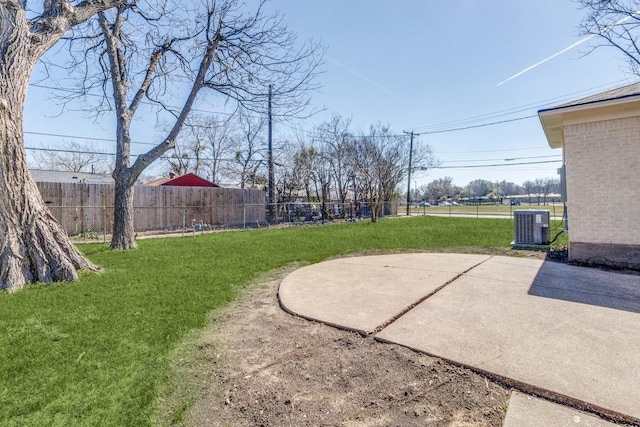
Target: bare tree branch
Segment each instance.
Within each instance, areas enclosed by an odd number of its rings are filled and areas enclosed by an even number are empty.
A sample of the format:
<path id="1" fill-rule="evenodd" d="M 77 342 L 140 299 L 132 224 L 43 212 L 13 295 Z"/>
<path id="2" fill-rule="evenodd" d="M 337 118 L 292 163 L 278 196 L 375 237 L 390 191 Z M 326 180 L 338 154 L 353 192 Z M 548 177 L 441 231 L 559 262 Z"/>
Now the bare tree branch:
<path id="1" fill-rule="evenodd" d="M 124 4 L 127 0 L 85 0 L 78 3 L 74 6 L 67 0 L 43 0 L 43 13 L 30 21 L 32 37 L 32 42 L 31 51 L 35 58 L 38 58 L 58 42 L 69 29 L 85 22 L 93 17 L 98 13 L 117 6 Z"/>
<path id="2" fill-rule="evenodd" d="M 322 62 L 322 52 L 317 44 L 299 45 L 279 15 L 265 15 L 264 0 L 252 11 L 241 0 L 206 0 L 195 4 L 182 0 L 169 0 L 160 4 L 149 0 L 128 0 L 113 11 L 100 11 L 97 21 L 89 22 L 70 39 L 70 45 L 81 43 L 81 51 L 70 48 L 71 60 L 66 66 L 69 73 L 78 75 L 83 84 L 77 94 L 84 95 L 93 88 L 100 88 L 104 98 L 97 98 L 96 114 L 103 114 L 113 106 L 116 117 L 116 162 L 113 176 L 116 181 L 116 206 L 126 212 L 133 208 L 128 205 L 133 185 L 144 169 L 174 147 L 177 139 L 202 90 L 210 89 L 219 94 L 223 102 L 230 101 L 246 111 L 264 114 L 269 85 L 273 86 L 274 113 L 284 117 L 301 114 L 309 103 L 311 90 L 315 88 L 314 79 Z M 144 102 L 157 106 L 156 113 L 170 112 L 172 123 L 167 133 L 158 144 L 131 163 L 130 146 L 130 129 L 139 107 Z M 122 215 L 116 210 L 112 248 L 126 249 L 134 246 L 132 214 L 128 213 Z M 91 36 L 97 32 L 102 33 L 102 41 Z M 176 108 L 174 99 L 183 99 Z M 119 220 L 127 223 L 122 228 Z"/>
<path id="3" fill-rule="evenodd" d="M 640 75 L 640 47 L 637 42 L 640 35 L 640 1 L 636 0 L 578 0 L 587 14 L 580 26 L 581 36 L 595 36 L 595 43 L 591 49 L 607 46 L 614 47 L 625 56 L 630 68 L 634 74 Z"/>

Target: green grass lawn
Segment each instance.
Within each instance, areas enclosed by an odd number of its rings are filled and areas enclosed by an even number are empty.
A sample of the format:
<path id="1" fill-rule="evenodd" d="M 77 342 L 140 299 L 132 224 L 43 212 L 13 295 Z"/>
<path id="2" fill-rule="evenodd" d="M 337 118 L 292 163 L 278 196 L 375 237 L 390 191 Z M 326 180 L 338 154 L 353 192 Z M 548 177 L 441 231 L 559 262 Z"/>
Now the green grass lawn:
<path id="1" fill-rule="evenodd" d="M 101 244 L 81 246 L 81 250 L 93 261 L 105 269 L 104 274 L 84 274 L 79 282 L 47 286 L 33 285 L 15 294 L 0 294 L 0 426 L 143 426 L 153 424 L 158 394 L 167 376 L 169 355 L 190 332 L 205 325 L 208 312 L 234 299 L 242 286 L 248 284 L 258 274 L 296 261 L 313 263 L 336 255 L 382 250 L 446 250 L 471 251 L 483 248 L 507 248 L 513 237 L 513 224 L 511 220 L 493 219 L 421 217 L 409 219 L 387 219 L 374 224 L 366 222 L 325 226 L 219 233 L 186 238 L 151 239 L 139 241 L 139 250 L 113 253 Z"/>
<path id="2" fill-rule="evenodd" d="M 501 215 L 508 216 L 512 215 L 514 210 L 526 210 L 530 209 L 539 210 L 549 210 L 552 217 L 561 217 L 563 213 L 563 204 L 557 204 L 539 205 L 534 203 L 530 205 L 525 203 L 519 206 L 513 206 L 498 204 L 473 205 L 447 206 L 416 207 L 412 207 L 410 211 L 412 215 L 432 214 L 468 215 Z M 403 213 L 406 212 L 401 206 L 398 210 Z"/>

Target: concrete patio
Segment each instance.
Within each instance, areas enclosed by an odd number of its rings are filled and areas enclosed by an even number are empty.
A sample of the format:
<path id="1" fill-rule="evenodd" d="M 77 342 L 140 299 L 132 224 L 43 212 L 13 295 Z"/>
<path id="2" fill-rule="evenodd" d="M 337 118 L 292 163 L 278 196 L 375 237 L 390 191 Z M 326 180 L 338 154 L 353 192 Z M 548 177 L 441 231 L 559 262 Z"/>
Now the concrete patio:
<path id="1" fill-rule="evenodd" d="M 572 411 L 577 408 L 615 420 L 640 423 L 640 281 L 640 275 L 598 270 L 527 258 L 481 255 L 420 253 L 347 258 L 320 263 L 299 269 L 285 278 L 280 287 L 279 297 L 283 308 L 300 316 L 358 332 L 364 335 L 374 334 L 376 340 L 397 344 L 448 360 L 502 380 L 517 389 L 569 406 L 559 406 L 559 411 Z M 513 404 L 515 408 L 527 408 L 526 402 L 540 402 L 530 399 Z M 519 416 L 510 409 L 505 423 Z"/>

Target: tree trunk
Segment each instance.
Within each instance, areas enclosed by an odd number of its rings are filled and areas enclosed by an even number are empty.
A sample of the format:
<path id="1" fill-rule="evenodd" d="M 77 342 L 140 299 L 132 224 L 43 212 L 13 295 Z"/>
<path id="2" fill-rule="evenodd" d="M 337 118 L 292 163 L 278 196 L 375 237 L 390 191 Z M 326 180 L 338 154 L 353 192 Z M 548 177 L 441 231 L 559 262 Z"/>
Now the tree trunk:
<path id="1" fill-rule="evenodd" d="M 133 249 L 137 247 L 135 240 L 134 217 L 133 201 L 134 187 L 129 181 L 130 173 L 121 173 L 115 176 L 115 206 L 113 232 L 110 249 L 115 250 L 122 250 Z"/>
<path id="2" fill-rule="evenodd" d="M 0 61 L 0 288 L 7 291 L 22 289 L 29 282 L 40 282 L 69 281 L 77 279 L 77 270 L 84 269 L 95 271 L 99 269 L 89 262 L 72 244 L 68 236 L 49 212 L 35 183 L 27 167 L 23 133 L 23 111 L 28 81 L 33 68 L 23 47 L 18 43 L 10 43 L 1 47 L 4 54 Z"/>
<path id="3" fill-rule="evenodd" d="M 377 222 L 377 211 L 378 213 L 377 199 L 375 195 L 369 194 L 369 199 L 370 221 L 373 223 Z"/>

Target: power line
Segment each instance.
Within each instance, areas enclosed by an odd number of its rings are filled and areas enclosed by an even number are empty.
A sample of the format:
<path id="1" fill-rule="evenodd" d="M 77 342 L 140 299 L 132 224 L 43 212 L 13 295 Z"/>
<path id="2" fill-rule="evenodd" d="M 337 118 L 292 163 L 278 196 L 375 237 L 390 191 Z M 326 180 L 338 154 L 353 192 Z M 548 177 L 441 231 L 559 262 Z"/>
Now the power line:
<path id="1" fill-rule="evenodd" d="M 510 161 L 530 159 L 550 158 L 554 158 L 561 157 L 561 155 L 545 155 L 543 156 L 529 156 L 525 157 L 505 158 L 477 159 L 452 160 L 446 161 L 441 161 L 441 163 L 452 163 L 471 162 L 475 162 L 498 161 Z"/>
<path id="2" fill-rule="evenodd" d="M 426 134 L 431 135 L 472 129 L 498 125 L 538 117 L 536 114 L 525 116 L 474 125 L 465 126 L 428 131 L 425 131 L 419 134 L 417 133 L 414 135 Z M 91 140 L 114 142 L 114 140 L 98 138 L 53 134 L 34 132 L 25 132 L 23 133 L 36 135 L 61 137 Z M 296 127 L 285 123 L 280 124 L 291 129 L 301 131 L 313 136 L 321 136 L 315 129 L 311 131 Z M 378 137 L 397 138 L 399 137 L 406 138 L 406 134 L 377 135 Z M 74 92 L 70 90 L 33 84 L 33 86 L 56 90 Z M 150 145 L 157 145 L 157 144 L 145 142 L 131 142 L 135 144 Z M 459 122 L 463 122 L 474 118 L 462 119 L 457 121 L 447 122 L 452 124 Z M 496 113 L 490 113 L 475 117 L 486 117 Z M 416 129 L 425 128 L 426 126 L 415 128 Z M 210 114 L 217 114 L 212 112 L 206 112 Z M 438 127 L 437 124 L 432 126 Z M 537 107 L 542 107 L 542 104 Z M 510 115 L 511 113 L 503 115 Z M 193 111 L 198 111 L 194 109 Z"/>
<path id="3" fill-rule="evenodd" d="M 29 147 L 25 146 L 26 150 L 54 152 L 77 154 L 103 155 L 106 156 L 115 156 L 115 153 L 92 151 L 75 150 L 57 149 L 47 148 L 33 147 Z M 239 160 L 232 158 L 221 158 L 215 159 L 207 157 L 199 157 L 201 158 L 180 156 L 178 157 L 162 156 L 158 159 L 167 160 L 193 160 L 212 161 L 235 162 Z M 255 163 L 264 162 L 264 160 L 249 160 L 248 163 Z M 142 154 L 134 154 L 130 157 L 137 157 Z"/>
<path id="4" fill-rule="evenodd" d="M 117 154 L 113 153 L 104 152 L 90 151 L 77 150 L 55 149 L 51 148 L 31 147 L 25 146 L 25 150 L 41 151 L 50 152 L 58 152 L 62 153 L 81 154 L 99 155 L 110 156 L 114 156 Z M 132 157 L 136 157 L 140 155 L 132 155 Z"/>
<path id="5" fill-rule="evenodd" d="M 480 115 L 436 124 L 414 127 L 416 130 L 432 128 L 442 128 L 434 130 L 427 130 L 421 133 L 428 134 L 439 134 L 484 127 L 493 126 L 527 119 L 537 117 L 537 114 L 502 120 L 474 125 L 452 127 L 445 127 L 459 123 L 478 121 L 477 120 L 511 115 L 520 112 L 533 108 L 538 109 L 549 105 L 555 101 L 563 100 L 581 93 L 588 93 L 599 88 L 613 86 L 625 81 L 626 79 L 617 81 L 597 86 L 587 89 L 559 96 L 545 100 Z M 55 87 L 31 83 L 29 86 L 51 90 L 55 90 L 70 93 L 78 93 L 74 89 Z M 320 135 L 314 130 L 308 130 L 296 127 L 285 123 L 281 123 L 282 126 L 316 136 Z M 232 116 L 234 113 L 215 112 L 197 109 L 192 109 L 192 111 L 213 115 L 218 114 Z M 79 139 L 89 139 L 113 142 L 112 140 L 108 140 L 96 138 L 80 137 L 75 137 Z M 378 137 L 407 137 L 401 133 L 397 135 L 381 135 Z M 96 97 L 102 97 L 102 95 L 90 93 L 85 93 L 84 95 Z M 136 142 L 136 144 L 153 145 L 157 145 L 152 143 Z M 167 105 L 168 108 L 179 109 L 179 107 Z M 156 105 L 147 101 L 142 104 L 151 105 Z M 46 135 L 34 132 L 26 132 L 24 133 Z M 47 136 L 61 136 L 59 135 L 49 135 Z"/>
<path id="6" fill-rule="evenodd" d="M 421 132 L 427 135 L 446 133 L 485 127 L 498 125 L 537 117 L 537 114 L 525 116 L 474 125 L 465 126 L 429 131 Z M 25 131 L 24 133 L 33 135 L 50 136 L 65 138 L 70 138 L 86 140 L 116 142 L 110 139 L 80 136 Z M 509 150 L 485 150 L 471 151 L 467 150 L 459 152 L 465 153 L 474 152 L 504 152 L 531 149 L 536 149 L 534 147 L 530 148 L 525 148 Z M 291 129 L 308 133 L 310 135 L 318 136 L 317 131 L 310 131 L 292 126 L 281 122 L 282 125 Z M 35 87 L 72 92 L 72 90 L 60 88 L 56 88 L 42 85 L 30 84 Z M 379 137 L 407 138 L 403 133 L 396 135 L 379 135 Z M 131 144 L 147 145 L 154 146 L 158 144 L 148 142 L 132 141 Z M 490 113 L 474 117 L 477 118 L 495 116 L 502 112 Z M 475 118 L 463 119 L 457 121 L 447 122 L 452 124 L 470 120 Z M 454 151 L 449 152 L 441 152 L 442 154 L 449 153 L 457 153 Z M 207 113 L 214 114 L 212 111 Z M 92 94 L 92 96 L 101 96 Z M 502 110 L 506 112 L 510 110 Z M 503 114 L 508 115 L 513 113 Z M 437 127 L 439 125 L 432 125 Z M 553 99 L 561 98 L 559 97 Z"/>
<path id="7" fill-rule="evenodd" d="M 515 118 L 481 124 L 454 128 L 450 128 L 441 130 L 432 131 L 428 131 L 422 132 L 425 134 L 434 134 L 447 133 L 451 132 L 484 127 L 490 126 L 523 120 L 528 119 L 535 117 L 538 117 L 537 114 L 525 116 Z"/>
<path id="8" fill-rule="evenodd" d="M 60 134 L 46 133 L 42 132 L 24 131 L 24 134 L 44 136 L 58 137 L 63 138 L 69 138 L 85 140 L 100 141 L 110 142 L 114 143 L 117 141 L 113 139 L 100 138 L 94 137 L 80 136 Z M 150 145 L 154 146 L 159 145 L 154 143 L 134 141 L 131 141 L 132 144 L 146 145 Z"/>
<path id="9" fill-rule="evenodd" d="M 415 130 L 422 130 L 424 134 L 434 134 L 445 133 L 481 127 L 490 126 L 537 117 L 537 114 L 485 123 L 474 125 L 451 127 L 450 126 L 467 122 L 479 121 L 481 119 L 485 120 L 491 118 L 502 117 L 525 111 L 532 109 L 539 109 L 572 97 L 579 94 L 589 93 L 597 89 L 608 87 L 627 81 L 626 78 L 618 81 L 597 86 L 587 89 L 559 96 L 545 100 L 493 112 L 456 120 L 411 128 Z M 310 135 L 317 135 L 316 130 L 309 130 L 282 123 L 283 126 L 306 133 Z M 396 137 L 404 135 L 388 135 Z"/>
<path id="10" fill-rule="evenodd" d="M 471 150 L 449 151 L 437 151 L 438 154 L 483 153 L 504 153 L 529 150 L 538 150 L 548 147 L 525 147 L 519 148 L 493 150 Z M 92 137 L 72 135 L 25 131 L 24 134 L 57 137 L 62 138 L 77 139 L 95 141 L 102 141 L 114 143 L 117 142 L 112 139 Z M 27 149 L 41 151 L 57 151 L 71 153 L 75 151 L 68 150 L 48 149 L 43 148 L 25 147 Z M 138 141 L 131 141 L 132 144 L 156 146 L 158 144 Z M 80 152 L 83 154 L 95 154 L 116 155 L 112 153 L 90 152 Z M 484 159 L 484 161 L 500 160 L 502 159 Z M 453 162 L 455 161 L 442 161 L 446 163 Z M 471 161 L 483 161 L 481 160 L 468 160 Z M 463 162 L 467 160 L 459 160 Z"/>
<path id="11" fill-rule="evenodd" d="M 487 113 L 472 117 L 453 120 L 436 124 L 417 127 L 413 129 L 419 129 L 423 131 L 429 131 L 433 132 L 439 130 L 447 129 L 453 126 L 460 127 L 458 126 L 469 125 L 479 122 L 483 122 L 487 120 L 513 115 L 517 113 L 520 113 L 531 110 L 533 108 L 538 109 L 546 106 L 550 104 L 540 104 L 538 105 L 532 104 L 526 107 L 509 109 L 491 113 Z"/>
<path id="12" fill-rule="evenodd" d="M 490 126 L 536 117 L 538 115 L 530 115 L 532 116 L 527 116 L 511 119 L 477 125 L 449 129 L 436 131 L 427 131 L 420 134 L 413 134 L 417 136 L 424 134 L 437 134 L 457 131 Z M 23 133 L 27 134 L 45 136 L 50 136 L 66 138 L 71 138 L 87 140 L 114 142 L 116 140 L 81 136 L 77 136 L 58 134 L 26 131 Z M 402 134 L 396 135 L 378 135 L 378 137 L 392 137 L 397 138 L 399 137 L 406 138 L 406 135 Z M 154 145 L 158 144 L 143 142 L 136 142 L 132 141 L 131 144 Z"/>
<path id="13" fill-rule="evenodd" d="M 198 157 L 200 158 L 192 157 L 186 157 L 180 156 L 178 157 L 162 156 L 158 159 L 165 160 L 193 160 L 208 161 L 212 162 L 216 161 L 223 162 L 238 162 L 238 159 L 232 158 L 221 158 L 215 159 L 207 157 Z M 247 160 L 246 163 L 266 163 L 266 159 L 260 159 L 258 160 Z M 273 163 L 276 164 L 278 163 Z"/>
<path id="14" fill-rule="evenodd" d="M 492 150 L 471 150 L 449 151 L 439 151 L 438 154 L 449 154 L 470 153 L 487 153 L 508 152 L 515 151 L 536 150 L 549 148 L 546 146 L 544 147 L 528 147 L 508 149 Z"/>
<path id="15" fill-rule="evenodd" d="M 563 161 L 561 159 L 557 160 L 525 162 L 477 165 L 440 166 L 422 169 L 417 169 L 421 171 L 433 169 L 467 169 L 493 167 L 516 166 L 542 164 L 557 163 Z M 81 151 L 73 150 L 55 149 L 32 147 L 25 147 L 26 150 L 57 152 L 79 154 L 88 154 L 110 156 L 115 156 L 115 153 L 100 152 L 92 151 Z M 161 156 L 158 160 L 195 160 L 208 161 L 231 162 L 236 162 L 238 159 L 230 158 L 224 158 L 214 159 L 207 157 L 202 157 L 198 158 L 192 157 L 177 157 Z M 248 163 L 264 163 L 265 159 L 260 159 L 258 160 L 249 160 Z M 131 155 L 131 157 L 137 157 L 140 155 Z M 521 169 L 524 170 L 532 170 L 530 169 Z M 538 156 L 542 158 L 546 156 Z"/>
<path id="16" fill-rule="evenodd" d="M 525 111 L 532 108 L 539 109 L 561 101 L 570 99 L 580 94 L 587 94 L 599 89 L 615 86 L 628 81 L 627 79 L 622 79 L 617 81 L 596 86 L 586 89 L 558 96 L 551 98 L 501 110 L 495 112 L 487 113 L 451 121 L 415 127 L 412 129 L 419 129 L 438 128 L 469 122 L 477 121 L 480 119 L 486 119 L 510 115 Z"/>
<path id="17" fill-rule="evenodd" d="M 522 162 L 514 163 L 491 164 L 483 165 L 471 165 L 449 166 L 441 166 L 429 168 L 427 169 L 462 169 L 473 168 L 496 167 L 513 166 L 538 164 L 557 163 L 563 160 L 550 160 L 548 161 Z"/>
<path id="18" fill-rule="evenodd" d="M 446 133 L 477 128 L 492 126 L 512 122 L 538 117 L 537 113 L 532 115 L 524 116 L 511 119 L 508 119 L 480 124 L 461 127 L 449 128 L 439 130 L 429 131 L 424 131 L 419 134 L 428 135 Z M 283 125 L 286 127 L 308 133 L 309 135 L 316 136 L 321 136 L 315 130 L 309 131 L 289 125 Z M 395 137 L 393 138 L 402 137 L 406 137 L 406 135 L 400 134 L 394 135 L 380 135 L 377 137 Z"/>
<path id="19" fill-rule="evenodd" d="M 77 94 L 79 92 L 72 89 L 57 87 L 48 86 L 34 83 L 30 83 L 29 86 L 39 88 L 58 91 Z M 206 114 L 217 115 L 233 116 L 235 113 L 220 112 L 216 112 L 210 111 L 194 108 L 192 108 L 191 111 Z M 102 98 L 102 95 L 86 92 L 78 95 L 80 96 L 86 96 Z M 141 104 L 145 105 L 154 106 L 158 105 L 147 101 L 142 101 Z M 166 105 L 166 107 L 176 110 L 180 110 L 182 108 L 180 107 L 170 105 Z"/>
<path id="20" fill-rule="evenodd" d="M 453 132 L 470 129 L 497 125 L 506 123 L 528 119 L 535 117 L 537 117 L 537 113 L 533 115 L 524 116 L 516 118 L 497 121 L 474 125 L 462 127 L 450 128 L 440 130 L 430 131 L 424 131 L 419 134 L 416 133 L 415 135 L 428 135 Z M 309 131 L 289 125 L 283 125 L 286 127 L 308 133 L 310 135 L 317 136 L 321 136 L 315 131 Z M 378 137 L 394 137 L 392 138 L 402 137 L 406 138 L 406 135 L 402 134 L 392 134 L 390 135 L 378 135 Z"/>

